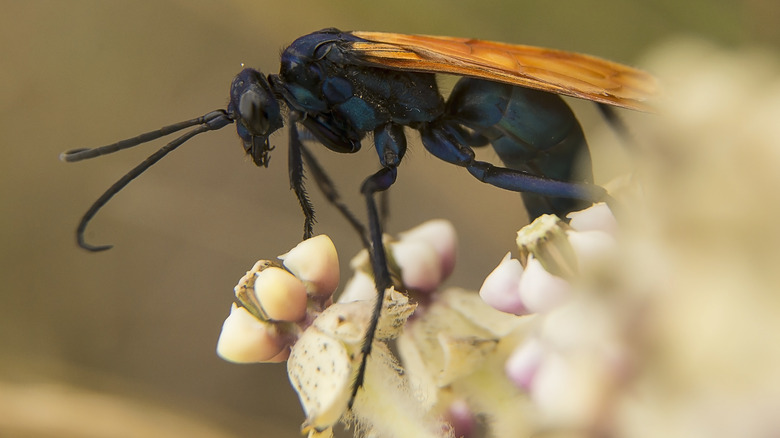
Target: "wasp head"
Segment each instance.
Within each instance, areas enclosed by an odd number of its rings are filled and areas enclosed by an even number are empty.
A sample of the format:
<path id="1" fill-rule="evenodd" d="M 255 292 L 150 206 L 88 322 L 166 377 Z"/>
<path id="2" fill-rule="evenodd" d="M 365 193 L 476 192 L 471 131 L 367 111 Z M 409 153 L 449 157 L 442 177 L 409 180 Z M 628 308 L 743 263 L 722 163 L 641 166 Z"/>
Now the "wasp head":
<path id="1" fill-rule="evenodd" d="M 283 121 L 278 100 L 276 98 L 266 77 L 257 70 L 247 68 L 240 72 L 234 79 L 231 86 L 230 101 L 228 108 L 229 115 L 236 122 L 238 135 L 242 140 L 245 151 L 252 156 L 254 163 L 258 166 L 267 167 L 269 159 L 268 153 L 274 148 L 269 145 L 268 136 L 283 126 Z"/>

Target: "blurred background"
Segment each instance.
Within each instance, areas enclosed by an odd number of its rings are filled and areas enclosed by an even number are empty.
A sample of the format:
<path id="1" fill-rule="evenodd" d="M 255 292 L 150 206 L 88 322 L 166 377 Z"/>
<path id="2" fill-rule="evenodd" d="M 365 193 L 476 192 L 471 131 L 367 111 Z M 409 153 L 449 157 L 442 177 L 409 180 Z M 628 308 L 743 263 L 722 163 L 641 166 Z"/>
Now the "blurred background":
<path id="1" fill-rule="evenodd" d="M 228 312 L 235 283 L 256 260 L 281 255 L 300 240 L 303 218 L 287 181 L 285 132 L 271 138 L 278 147 L 268 169 L 257 169 L 245 156 L 232 127 L 197 137 L 128 186 L 93 221 L 86 236 L 91 243 L 116 245 L 111 251 L 93 255 L 75 247 L 74 230 L 82 214 L 107 187 L 164 142 L 88 162 L 64 164 L 57 157 L 65 149 L 99 146 L 226 106 L 230 82 L 243 64 L 270 73 L 278 71 L 278 53 L 297 37 L 325 27 L 460 36 L 552 47 L 592 54 L 629 64 L 641 65 L 643 54 L 659 43 L 681 35 L 704 38 L 724 47 L 780 47 L 780 3 L 768 0 L 722 1 L 703 0 L 599 1 L 397 1 L 380 3 L 340 0 L 324 2 L 158 0 L 154 2 L 50 1 L 4 1 L 0 29 L 0 207 L 0 436 L 297 436 L 303 416 L 282 364 L 242 366 L 222 362 L 213 352 L 221 324 Z M 483 278 L 514 245 L 514 232 L 527 221 L 518 196 L 479 183 L 462 170 L 427 155 L 415 137 L 392 192 L 388 232 L 397 233 L 430 218 L 448 218 L 460 234 L 459 263 L 449 284 L 478 289 Z M 361 180 L 378 168 L 373 149 L 367 144 L 362 152 L 348 157 L 317 148 L 321 161 L 332 173 L 349 205 L 362 214 L 358 191 Z M 310 189 L 319 217 L 317 232 L 332 235 L 344 266 L 359 248 L 357 238 L 315 191 Z M 622 173 L 619 145 L 591 143 L 598 183 Z M 605 129 L 592 105 L 573 101 L 588 134 Z M 480 157 L 496 160 L 490 150 Z"/>

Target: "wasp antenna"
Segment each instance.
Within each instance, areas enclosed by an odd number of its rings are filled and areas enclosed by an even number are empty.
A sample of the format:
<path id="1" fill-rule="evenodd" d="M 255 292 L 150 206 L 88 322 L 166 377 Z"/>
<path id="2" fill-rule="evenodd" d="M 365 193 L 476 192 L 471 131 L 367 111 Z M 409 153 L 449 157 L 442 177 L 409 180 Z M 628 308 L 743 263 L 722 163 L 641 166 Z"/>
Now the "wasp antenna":
<path id="1" fill-rule="evenodd" d="M 187 132 L 161 148 L 131 170 L 107 189 L 92 205 L 81 219 L 76 231 L 77 244 L 88 251 L 95 252 L 103 251 L 111 248 L 111 245 L 96 246 L 86 243 L 84 233 L 89 222 L 108 201 L 134 179 L 169 153 L 193 137 L 204 132 L 218 130 L 234 121 L 224 110 L 217 110 L 195 120 L 199 123 L 191 123 L 193 120 L 179 123 L 121 142 L 95 149 L 88 149 L 80 153 L 89 152 L 93 155 L 66 161 L 75 161 L 116 151 L 149 141 L 193 125 L 200 124 L 197 128 Z M 94 152 L 111 146 L 115 149 L 107 152 Z M 79 153 L 77 149 L 74 153 Z"/>
<path id="2" fill-rule="evenodd" d="M 59 157 L 61 161 L 68 162 L 74 162 L 109 154 L 122 150 L 134 147 L 157 139 L 163 137 L 192 126 L 203 124 L 210 124 L 216 119 L 230 118 L 224 110 L 216 110 L 197 118 L 172 124 L 153 131 L 147 132 L 132 138 L 123 140 L 115 143 L 95 148 L 81 148 L 69 150 L 61 153 Z"/>

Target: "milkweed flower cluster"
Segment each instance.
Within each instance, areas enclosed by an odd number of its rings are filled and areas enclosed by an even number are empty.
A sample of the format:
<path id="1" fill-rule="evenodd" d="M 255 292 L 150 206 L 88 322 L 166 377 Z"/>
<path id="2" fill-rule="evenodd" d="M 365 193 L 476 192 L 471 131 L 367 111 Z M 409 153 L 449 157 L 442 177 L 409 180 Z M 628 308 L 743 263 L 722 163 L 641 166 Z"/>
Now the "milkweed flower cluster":
<path id="1" fill-rule="evenodd" d="M 454 268 L 457 248 L 457 238 L 454 228 L 450 222 L 442 219 L 434 219 L 426 222 L 410 230 L 400 233 L 397 239 L 386 235 L 383 243 L 387 251 L 393 273 L 398 281 L 398 286 L 406 291 L 425 294 L 435 291 L 452 272 Z M 373 277 L 368 251 L 363 249 L 351 260 L 350 267 L 354 270 L 354 274 L 338 299 L 342 302 L 373 299 L 375 292 Z"/>
<path id="2" fill-rule="evenodd" d="M 240 363 L 285 361 L 289 354 L 289 348 L 317 314 L 326 308 L 332 301 L 331 297 L 339 282 L 339 266 L 335 246 L 327 236 L 322 235 L 304 241 L 286 254 L 279 257 L 284 263 L 260 259 L 241 279 L 235 289 L 236 303 L 232 304 L 231 313 L 224 323 L 217 345 L 217 355 L 228 361 Z"/>
<path id="3" fill-rule="evenodd" d="M 326 437 L 332 435 L 332 427 L 341 420 L 366 434 L 371 433 L 383 436 L 450 437 L 450 428 L 441 419 L 429 416 L 420 409 L 400 366 L 386 344 L 400 334 L 405 323 L 416 307 L 407 297 L 391 288 L 387 290 L 362 390 L 358 392 L 352 410 L 347 409 L 356 373 L 361 360 L 361 347 L 372 313 L 375 288 L 365 251 L 355 257 L 352 264 L 357 272 L 336 304 L 331 297 L 337 286 L 339 267 L 335 248 L 327 236 L 318 236 L 303 242 L 280 258 L 284 263 L 261 260 L 241 279 L 235 289 L 236 301 L 224 324 L 217 346 L 217 353 L 224 359 L 238 363 L 287 361 L 290 380 L 302 403 L 306 416 L 302 429 L 312 437 Z M 394 264 L 404 267 L 401 277 L 405 289 L 432 292 L 452 270 L 456 245 L 453 227 L 447 221 L 431 221 L 407 233 L 397 240 L 388 239 L 386 243 Z"/>
<path id="4" fill-rule="evenodd" d="M 538 427 L 592 430 L 611 391 L 619 381 L 628 360 L 623 338 L 624 328 L 608 314 L 608 304 L 599 300 L 593 276 L 614 265 L 617 247 L 615 239 L 616 221 L 605 204 L 598 204 L 583 211 L 572 214 L 570 225 L 554 216 L 542 216 L 518 232 L 517 242 L 521 259 L 511 259 L 509 253 L 486 279 L 480 290 L 480 296 L 489 304 L 499 310 L 519 315 L 534 314 L 533 332 L 512 352 L 504 366 L 505 373 L 515 385 L 528 393 L 535 410 L 534 421 Z"/>
<path id="5" fill-rule="evenodd" d="M 486 280 L 481 292 L 487 302 L 498 303 L 499 311 L 484 302 L 477 293 L 457 288 L 442 288 L 442 284 L 454 269 L 457 243 L 454 227 L 445 220 L 431 220 L 394 238 L 386 236 L 385 243 L 393 277 L 402 293 L 388 289 L 363 389 L 358 392 L 352 411 L 347 411 L 351 388 L 361 357 L 360 349 L 376 295 L 368 254 L 364 249 L 351 262 L 354 274 L 336 303 L 331 299 L 338 281 L 338 262 L 334 246 L 325 235 L 305 241 L 280 258 L 284 262 L 259 261 L 235 287 L 237 301 L 223 327 L 217 350 L 222 357 L 235 362 L 269 362 L 287 360 L 288 374 L 307 415 L 302 429 L 312 437 L 330 436 L 333 426 L 341 420 L 363 434 L 381 436 L 468 436 L 484 418 L 491 436 L 514 436 L 531 434 L 537 421 L 531 417 L 533 397 L 527 395 L 531 385 L 519 383 L 539 359 L 532 348 L 537 339 L 531 331 L 539 325 L 539 314 L 552 309 L 571 294 L 569 281 L 547 271 L 574 276 L 578 271 L 577 259 L 610 239 L 605 231 L 594 229 L 594 222 L 605 228 L 614 228 L 607 207 L 599 206 L 571 220 L 584 236 L 575 237 L 568 225 L 546 216 L 520 232 L 526 266 L 507 257 Z M 386 345 L 395 339 L 400 364 Z M 506 302 L 519 303 L 509 315 Z"/>

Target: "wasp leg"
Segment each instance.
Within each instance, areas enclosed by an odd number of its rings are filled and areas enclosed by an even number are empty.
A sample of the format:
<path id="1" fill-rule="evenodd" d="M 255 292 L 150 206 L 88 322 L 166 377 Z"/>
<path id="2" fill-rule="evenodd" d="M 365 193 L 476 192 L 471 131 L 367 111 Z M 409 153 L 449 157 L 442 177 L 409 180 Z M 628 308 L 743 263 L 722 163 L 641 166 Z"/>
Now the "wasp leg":
<path id="1" fill-rule="evenodd" d="M 365 375 L 367 360 L 370 354 L 381 311 L 386 289 L 393 285 L 389 271 L 384 246 L 382 240 L 383 231 L 374 197 L 375 193 L 387 190 L 396 181 L 397 171 L 395 167 L 387 167 L 381 169 L 373 175 L 366 179 L 362 185 L 361 192 L 365 197 L 367 206 L 370 244 L 369 253 L 372 266 L 377 294 L 370 322 L 363 341 L 361 351 L 362 355 L 361 362 L 353 386 L 349 404 L 350 410 L 358 390 L 362 385 Z"/>
<path id="2" fill-rule="evenodd" d="M 407 142 L 403 125 L 390 122 L 379 127 L 374 130 L 374 141 L 381 165 L 384 167 L 395 167 L 399 165 L 401 160 L 405 154 L 407 149 Z M 386 224 L 389 216 L 389 191 L 382 191 L 379 195 L 379 219 L 383 229 Z"/>
<path id="3" fill-rule="evenodd" d="M 300 144 L 300 149 L 304 161 L 318 188 L 328 201 L 332 205 L 341 213 L 359 235 L 364 247 L 368 249 L 370 246 L 366 232 L 366 228 L 349 209 L 342 199 L 333 182 L 319 163 L 315 157 L 304 144 Z"/>
<path id="4" fill-rule="evenodd" d="M 446 122 L 424 125 L 420 130 L 423 143 L 426 149 L 435 156 L 450 163 L 465 167 L 476 178 L 481 181 L 503 189 L 519 192 L 529 192 L 541 195 L 577 199 L 593 202 L 606 201 L 611 203 L 612 199 L 603 188 L 592 184 L 567 182 L 538 176 L 518 170 L 495 166 L 489 163 L 475 160 L 475 154 L 471 148 L 463 144 L 456 128 Z"/>
<path id="5" fill-rule="evenodd" d="M 379 193 L 379 203 L 378 207 L 379 211 L 379 217 L 380 223 L 383 229 L 387 229 L 387 223 L 389 219 L 390 215 L 390 200 L 389 191 L 384 191 Z"/>
<path id="6" fill-rule="evenodd" d="M 396 181 L 397 173 L 397 167 L 404 155 L 407 147 L 406 138 L 402 126 L 394 123 L 388 123 L 374 130 L 374 143 L 383 168 L 367 178 L 361 186 L 361 192 L 365 198 L 367 207 L 370 245 L 369 252 L 377 293 L 376 299 L 368 328 L 364 337 L 361 350 L 362 356 L 361 361 L 352 390 L 349 405 L 350 409 L 358 390 L 362 385 L 365 375 L 367 360 L 370 354 L 384 299 L 385 290 L 393 285 L 387 262 L 385 250 L 382 239 L 383 233 L 382 219 L 380 215 L 374 198 L 375 194 L 385 192 Z"/>
<path id="7" fill-rule="evenodd" d="M 303 145 L 300 139 L 299 127 L 297 123 L 297 117 L 291 116 L 291 128 L 289 132 L 288 164 L 290 184 L 299 202 L 305 216 L 303 240 L 309 239 L 313 233 L 313 226 L 316 221 L 313 206 L 306 191 L 304 181 L 303 154 L 302 150 Z"/>

